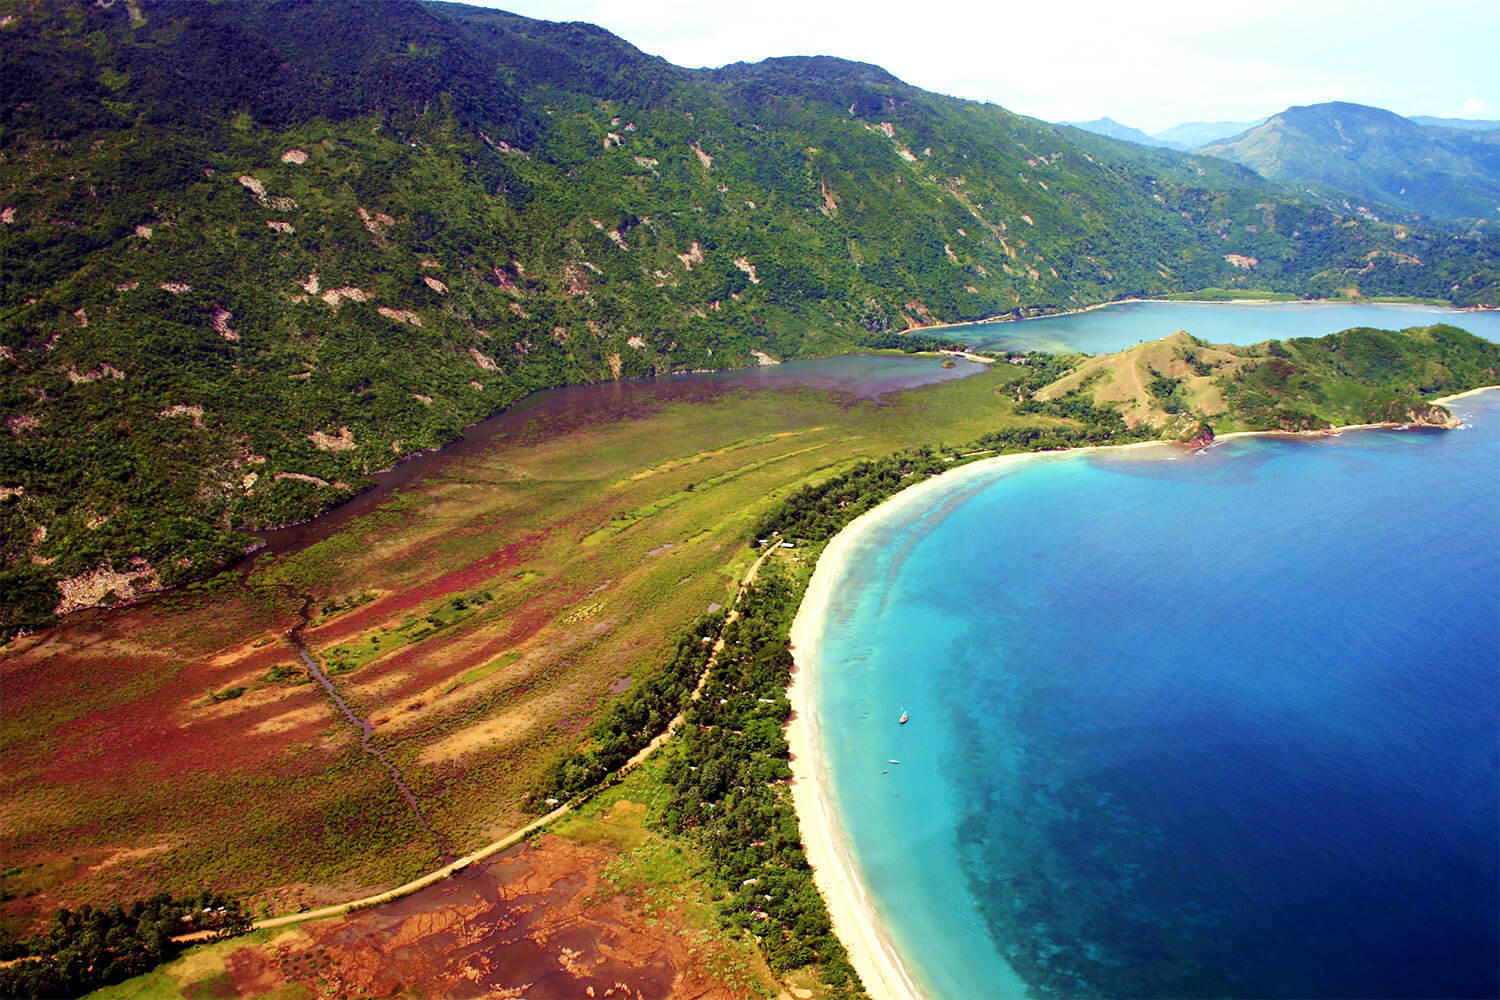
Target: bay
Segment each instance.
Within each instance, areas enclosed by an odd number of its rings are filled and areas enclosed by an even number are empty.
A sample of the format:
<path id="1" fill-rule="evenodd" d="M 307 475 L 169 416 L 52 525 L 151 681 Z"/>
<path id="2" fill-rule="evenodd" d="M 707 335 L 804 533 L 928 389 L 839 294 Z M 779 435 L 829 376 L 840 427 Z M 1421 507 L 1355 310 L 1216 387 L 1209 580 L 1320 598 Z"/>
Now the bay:
<path id="1" fill-rule="evenodd" d="M 1487 996 L 1500 989 L 1500 392 L 1454 403 L 1469 425 L 1458 431 L 1361 431 L 1330 438 L 1235 437 L 1197 455 L 1162 446 L 1002 464 L 927 495 L 865 529 L 838 573 L 813 660 L 823 757 L 837 814 L 880 919 L 916 980 L 930 996 Z"/>

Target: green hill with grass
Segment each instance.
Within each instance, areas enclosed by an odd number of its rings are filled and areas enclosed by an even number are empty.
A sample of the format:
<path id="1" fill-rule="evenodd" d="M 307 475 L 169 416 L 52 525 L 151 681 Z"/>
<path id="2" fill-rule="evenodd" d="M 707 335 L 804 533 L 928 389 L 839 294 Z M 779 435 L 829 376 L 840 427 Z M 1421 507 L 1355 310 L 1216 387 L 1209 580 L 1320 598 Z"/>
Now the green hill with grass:
<path id="1" fill-rule="evenodd" d="M 1149 430 L 1165 438 L 1187 439 L 1234 431 L 1315 431 L 1337 426 L 1390 422 L 1448 426 L 1453 417 L 1428 399 L 1496 383 L 1500 362 L 1500 346 L 1447 324 L 1396 331 L 1356 328 L 1319 338 L 1297 338 L 1245 346 L 1212 344 L 1183 332 L 1088 360 L 1036 393 L 1036 400 L 1054 405 L 1072 400 L 1117 410 L 1132 428 Z"/>
<path id="2" fill-rule="evenodd" d="M 247 0 L 235 3 L 25 0 L 0 15 L 0 543 L 0 633 L 48 622 L 55 611 L 204 575 L 245 549 L 243 529 L 305 519 L 360 490 L 368 473 L 455 438 L 463 427 L 542 387 L 751 363 L 754 350 L 782 359 L 841 351 L 916 324 L 1045 312 L 1113 299 L 1214 288 L 1259 288 L 1305 295 L 1418 295 L 1467 305 L 1500 302 L 1500 246 L 1487 230 L 1456 232 L 1400 216 L 1376 221 L 1324 193 L 1298 194 L 1223 161 L 1131 146 L 910 87 L 877 67 L 828 58 L 791 58 L 699 71 L 672 66 L 591 25 L 540 22 L 492 10 L 405 0 Z"/>

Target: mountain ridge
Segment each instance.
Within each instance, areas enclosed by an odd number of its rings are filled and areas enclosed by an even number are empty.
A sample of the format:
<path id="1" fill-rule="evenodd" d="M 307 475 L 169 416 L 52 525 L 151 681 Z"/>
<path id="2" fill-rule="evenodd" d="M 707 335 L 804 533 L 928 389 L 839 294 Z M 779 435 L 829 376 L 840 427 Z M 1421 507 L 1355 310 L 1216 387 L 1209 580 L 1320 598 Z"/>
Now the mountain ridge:
<path id="1" fill-rule="evenodd" d="M 1470 304 L 1500 300 L 1494 236 L 1357 213 L 1329 194 L 1295 195 L 1235 164 L 1062 131 L 997 107 L 925 93 L 868 64 L 801 56 L 704 71 L 677 68 L 594 26 L 543 22 L 491 10 L 399 0 L 381 6 L 277 0 L 218 6 L 167 0 L 93 7 L 33 0 L 4 24 L 0 204 L 0 399 L 10 433 L 0 436 L 0 584 L 12 595 L 0 631 L 46 623 L 54 611 L 196 578 L 238 557 L 248 542 L 239 529 L 301 520 L 353 494 L 367 472 L 455 438 L 462 428 L 543 387 L 669 372 L 829 353 L 920 324 L 1042 312 L 1209 287 L 1260 288 L 1316 295 L 1421 295 Z"/>
<path id="2" fill-rule="evenodd" d="M 1500 212 L 1500 134 L 1423 125 L 1385 110 L 1344 102 L 1292 107 L 1256 127 L 1219 143 L 1198 147 L 1194 152 L 1235 160 L 1272 179 L 1337 188 L 1390 205 L 1435 216 L 1454 218 L 1495 218 Z"/>
<path id="3" fill-rule="evenodd" d="M 1407 116 L 1413 121 L 1424 126 L 1477 131 L 1489 131 L 1500 130 L 1500 120 L 1492 120 L 1470 119 L 1423 115 L 1425 116 Z"/>
<path id="4" fill-rule="evenodd" d="M 1187 122 L 1153 133 L 1122 124 L 1107 116 L 1091 121 L 1062 121 L 1055 124 L 1081 129 L 1099 135 L 1148 146 L 1167 148 L 1185 152 L 1207 144 L 1231 138 L 1263 123 L 1266 119 L 1250 122 Z"/>
<path id="5" fill-rule="evenodd" d="M 1068 126 L 1117 140 L 1136 143 L 1140 145 L 1178 149 L 1187 148 L 1165 140 L 1136 128 L 1122 124 L 1107 116 L 1087 122 L 1073 121 L 1061 121 L 1057 125 Z"/>
<path id="6" fill-rule="evenodd" d="M 1155 136 L 1162 141 L 1174 144 L 1175 148 L 1189 150 L 1240 134 L 1263 123 L 1266 119 L 1262 118 L 1253 121 L 1233 122 L 1228 121 L 1212 122 L 1189 122 L 1180 124 L 1156 133 Z"/>

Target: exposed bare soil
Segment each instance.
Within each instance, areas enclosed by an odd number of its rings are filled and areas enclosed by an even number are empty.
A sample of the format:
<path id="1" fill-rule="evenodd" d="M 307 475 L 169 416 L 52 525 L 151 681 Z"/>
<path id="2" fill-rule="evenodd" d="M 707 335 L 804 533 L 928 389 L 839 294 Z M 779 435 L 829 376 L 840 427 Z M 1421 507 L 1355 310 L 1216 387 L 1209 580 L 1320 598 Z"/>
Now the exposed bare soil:
<path id="1" fill-rule="evenodd" d="M 715 977 L 698 952 L 711 945 L 672 915 L 646 917 L 605 879 L 607 866 L 619 856 L 609 846 L 546 835 L 408 898 L 336 920 L 315 922 L 281 934 L 266 945 L 249 945 L 223 957 L 237 997 L 261 996 L 295 984 L 318 996 L 473 998 L 481 997 L 612 998 L 683 997 L 729 1000 L 740 995 Z"/>

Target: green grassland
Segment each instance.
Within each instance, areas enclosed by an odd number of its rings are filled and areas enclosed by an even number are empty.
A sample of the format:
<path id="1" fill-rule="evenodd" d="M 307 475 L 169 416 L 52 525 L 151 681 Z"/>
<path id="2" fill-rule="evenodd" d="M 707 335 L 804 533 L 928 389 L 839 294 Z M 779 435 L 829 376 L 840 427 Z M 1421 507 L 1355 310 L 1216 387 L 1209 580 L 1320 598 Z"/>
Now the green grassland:
<path id="1" fill-rule="evenodd" d="M 906 481 L 950 467 L 960 451 L 1011 450 L 1141 438 L 1116 412 L 1073 392 L 1027 399 L 1030 388 L 1068 386 L 1070 364 L 1044 361 L 1032 366 L 996 365 L 972 377 L 859 404 L 815 390 L 740 392 L 548 435 L 517 433 L 442 469 L 322 541 L 263 563 L 238 587 L 213 582 L 123 611 L 80 614 L 44 636 L 14 641 L 5 667 L 46 695 L 0 722 L 0 749 L 15 831 L 2 845 L 16 864 L 6 881 L 5 915 L 17 928 L 52 904 L 205 887 L 242 894 L 270 911 L 354 896 L 407 879 L 517 826 L 573 753 L 601 745 L 596 724 L 660 674 L 680 636 L 713 605 L 727 605 L 753 555 L 749 540 L 771 529 L 816 542 Z M 1349 331 L 1334 337 L 1222 350 L 1181 337 L 1126 351 L 1154 350 L 1206 381 L 1219 380 L 1228 419 L 1261 420 L 1254 398 L 1246 407 L 1231 382 L 1268 395 L 1280 421 L 1300 406 L 1366 407 L 1490 382 L 1496 348 L 1448 327 L 1401 332 Z M 776 686 L 785 626 L 816 549 L 785 552 L 731 635 L 728 671 L 709 683 L 767 698 L 693 709 L 700 726 L 664 756 L 671 793 L 641 793 L 660 826 L 714 857 L 715 873 L 771 862 L 796 902 L 806 894 L 781 846 L 760 847 L 722 839 L 705 805 L 726 791 L 683 766 L 686 753 L 774 783 L 776 754 L 754 750 L 780 732 Z M 316 685 L 286 683 L 281 635 L 305 606 L 314 617 L 300 634 L 417 795 L 432 833 L 420 827 Z M 709 881 L 704 889 L 729 927 L 771 918 L 806 927 L 766 953 L 783 975 L 813 961 L 842 989 L 842 960 L 810 909 L 762 918 Z M 780 828 L 790 807 L 769 785 L 769 794 L 724 800 L 755 820 L 743 830 Z M 140 717 L 171 725 L 172 755 L 130 738 Z M 682 845 L 653 847 L 647 867 L 681 864 Z M 1159 404 L 1193 394 L 1161 391 L 1162 374 L 1147 384 Z M 238 688 L 239 696 L 213 703 L 204 694 Z M 128 664 L 129 684 L 102 684 Z"/>
<path id="2" fill-rule="evenodd" d="M 1026 370 L 999 365 L 974 377 L 858 404 L 816 391 L 739 393 L 536 440 L 501 439 L 485 454 L 449 466 L 315 545 L 262 563 L 244 584 L 177 592 L 124 612 L 82 614 L 43 636 L 13 642 L 5 669 L 23 671 L 46 697 L 7 713 L 0 725 L 6 794 L 16 820 L 4 850 L 27 870 L 51 873 L 18 889 L 9 905 L 116 898 L 151 888 L 211 885 L 281 910 L 398 882 L 431 866 L 439 849 L 412 822 L 382 769 L 360 753 L 352 730 L 311 683 L 281 637 L 308 596 L 317 618 L 302 634 L 353 709 L 376 724 L 375 742 L 402 768 L 447 849 L 466 850 L 525 821 L 524 801 L 613 699 L 610 690 L 659 672 L 677 636 L 713 603 L 726 604 L 752 555 L 744 540 L 763 511 L 791 491 L 866 459 L 930 441 L 962 444 L 994 429 L 1056 419 L 1015 415 L 1011 388 Z M 135 740 L 133 717 L 170 721 L 171 755 Z M 84 746 L 72 736 L 85 718 L 119 737 Z M 580 540 L 615 524 L 626 513 L 632 522 L 589 549 Z M 55 770 L 59 752 L 83 761 L 70 777 Z M 100 866 L 117 852 L 151 847 L 161 851 Z M 205 694 L 237 687 L 241 696 L 205 706 Z M 465 568 L 507 551 L 512 556 L 464 577 Z"/>
<path id="3" fill-rule="evenodd" d="M 743 997 L 775 997 L 779 984 L 767 967 L 753 937 L 723 923 L 718 905 L 725 895 L 706 874 L 706 862 L 701 851 L 686 840 L 662 835 L 662 813 L 673 792 L 664 780 L 665 762 L 655 761 L 637 769 L 571 815 L 547 828 L 546 833 L 584 844 L 604 844 L 614 856 L 602 874 L 606 887 L 597 902 L 620 896 L 646 927 L 681 934 L 692 942 L 698 968 Z M 196 947 L 150 973 L 88 994 L 94 1000 L 187 1000 L 204 996 L 237 995 L 226 961 L 247 948 L 265 948 L 288 931 L 270 929 Z M 316 994 L 293 981 L 259 996 L 271 1000 L 303 1000 Z M 794 976 L 799 985 L 817 986 L 815 979 Z"/>
<path id="4" fill-rule="evenodd" d="M 1070 391 L 1067 364 L 998 365 L 965 379 L 856 404 L 815 390 L 739 392 L 551 435 L 518 432 L 440 470 L 314 545 L 261 562 L 250 576 L 177 591 L 121 613 L 83 613 L 43 636 L 12 641 L 4 667 L 21 699 L 0 722 L 5 791 L 16 821 L 3 844 L 26 875 L 6 892 L 17 920 L 49 901 L 113 898 L 148 889 L 234 891 L 279 910 L 397 883 L 431 866 L 441 851 L 465 851 L 525 822 L 528 798 L 554 780 L 557 763 L 590 742 L 590 726 L 666 665 L 681 631 L 730 598 L 753 553 L 748 544 L 798 492 L 830 482 L 837 491 L 814 514 L 822 532 L 873 501 L 862 475 L 899 486 L 902 461 L 940 471 L 958 450 L 1011 450 L 1158 436 L 1160 429 L 1130 431 L 1101 396 L 1107 381 L 1084 374 L 1091 400 Z M 1402 334 L 1363 331 L 1222 353 L 1189 339 L 1143 345 L 1122 356 L 1145 364 L 1137 383 L 1164 418 L 1197 420 L 1203 392 L 1213 389 L 1224 408 L 1207 418 L 1216 428 L 1360 421 L 1372 414 L 1400 417 L 1423 397 L 1493 381 L 1495 346 L 1441 326 Z M 426 835 L 316 684 L 310 684 L 283 637 L 305 604 L 315 616 L 300 635 L 417 795 L 435 836 Z M 1056 399 L 1015 401 L 1050 379 Z M 160 734 L 148 738 L 133 721 L 154 718 Z"/>
<path id="5" fill-rule="evenodd" d="M 1495 303 L 1495 235 L 1348 212 L 1336 196 L 1295 194 L 1229 163 L 1073 136 L 997 108 L 927 94 L 861 63 L 799 58 L 697 73 L 647 57 L 604 32 L 440 4 L 151 4 L 104 7 L 37 0 L 0 26 L 4 67 L 0 248 L 0 635 L 50 624 L 64 582 L 102 569 L 180 588 L 125 610 L 84 612 L 2 647 L 0 745 L 5 927 L 27 927 L 53 905 L 210 887 L 278 912 L 395 884 L 517 826 L 569 756 L 596 743 L 595 724 L 664 669 L 683 631 L 732 598 L 760 527 L 789 519 L 816 538 L 915 471 L 938 471 L 951 449 L 1051 447 L 1213 427 L 1299 429 L 1410 414 L 1423 396 L 1494 380 L 1495 357 L 1444 327 L 1400 336 L 1370 331 L 1233 351 L 1193 342 L 1158 345 L 1037 399 L 1025 398 L 1072 363 L 1008 366 L 868 404 L 810 391 L 738 393 L 566 431 L 516 434 L 402 491 L 321 542 L 214 578 L 246 545 L 239 528 L 304 519 L 351 495 L 375 471 L 545 387 L 750 363 L 752 349 L 789 359 L 878 344 L 912 323 L 1049 312 L 1119 297 L 1182 294 L 1384 296 Z M 584 813 L 569 835 L 619 839 L 618 885 L 653 906 L 647 875 L 705 886 L 698 850 L 744 862 L 750 849 L 702 838 L 704 792 L 681 770 L 632 778 L 653 822 L 686 835 L 673 842 Z M 285 635 L 299 634 L 422 803 L 425 829 L 298 660 Z M 224 984 L 208 971 L 130 987 L 210 994 Z M 774 790 L 745 807 L 785 817 Z M 793 941 L 777 968 L 808 959 Z"/>

